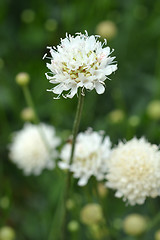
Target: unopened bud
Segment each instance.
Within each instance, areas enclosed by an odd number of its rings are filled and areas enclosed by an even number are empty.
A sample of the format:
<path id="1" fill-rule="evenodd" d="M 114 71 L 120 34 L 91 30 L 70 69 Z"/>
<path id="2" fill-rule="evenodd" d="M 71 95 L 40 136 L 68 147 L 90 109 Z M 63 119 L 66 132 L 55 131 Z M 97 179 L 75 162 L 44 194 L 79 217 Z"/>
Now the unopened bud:
<path id="1" fill-rule="evenodd" d="M 5 227 L 1 227 L 0 230 L 0 240 L 14 240 L 15 238 L 15 232 L 12 228 L 8 226 L 3 226 Z"/>
<path id="2" fill-rule="evenodd" d="M 25 108 L 21 111 L 20 116 L 22 120 L 26 121 L 30 121 L 34 120 L 35 116 L 34 112 L 31 108 L 27 107 L 28 108 Z"/>
<path id="3" fill-rule="evenodd" d="M 160 119 L 160 100 L 154 100 L 150 102 L 147 107 L 147 113 L 149 117 L 153 119 L 158 120 Z"/>
<path id="4" fill-rule="evenodd" d="M 155 233 L 155 238 L 153 239 L 157 240 L 160 240 L 160 230 L 157 230 Z"/>
<path id="5" fill-rule="evenodd" d="M 147 222 L 146 218 L 139 214 L 132 214 L 128 215 L 124 220 L 123 225 L 124 232 L 129 235 L 133 236 L 137 236 L 141 234 L 146 230 L 147 226 Z"/>
<path id="6" fill-rule="evenodd" d="M 115 37 L 117 34 L 117 27 L 114 22 L 107 20 L 105 21 L 103 21 L 98 24 L 96 28 L 96 33 L 99 35 L 103 38 L 111 39 Z"/>
<path id="7" fill-rule="evenodd" d="M 88 204 L 82 208 L 80 215 L 80 216 L 82 223 L 87 224 L 85 225 L 90 225 L 95 224 L 101 221 L 103 221 L 103 216 L 102 209 L 100 205 L 95 203 L 90 203 L 92 204 Z"/>
<path id="8" fill-rule="evenodd" d="M 119 123 L 123 121 L 125 116 L 124 111 L 120 109 L 116 109 L 112 111 L 109 113 L 109 118 L 112 123 L 115 124 Z"/>
<path id="9" fill-rule="evenodd" d="M 0 198 L 0 207 L 4 209 L 7 209 L 9 206 L 10 202 L 8 197 L 7 196 L 3 196 L 5 197 Z"/>
<path id="10" fill-rule="evenodd" d="M 138 116 L 134 115 L 130 117 L 129 116 L 128 122 L 130 126 L 134 127 L 138 126 L 140 122 L 140 118 Z"/>
<path id="11" fill-rule="evenodd" d="M 21 86 L 27 85 L 29 83 L 30 77 L 28 73 L 24 72 L 21 72 L 17 74 L 15 80 L 16 78 L 16 83 Z"/>
<path id="12" fill-rule="evenodd" d="M 33 22 L 34 18 L 35 20 L 35 12 L 31 9 L 26 9 L 22 12 L 21 16 L 21 20 L 26 23 L 30 23 Z"/>
<path id="13" fill-rule="evenodd" d="M 57 21 L 54 19 L 48 19 L 45 24 L 45 26 L 46 30 L 51 32 L 56 30 L 57 26 Z"/>
<path id="14" fill-rule="evenodd" d="M 79 223 L 77 221 L 73 220 L 69 222 L 68 226 L 68 230 L 71 232 L 76 232 L 79 228 Z"/>
<path id="15" fill-rule="evenodd" d="M 69 210 L 73 209 L 75 205 L 74 201 L 72 199 L 68 199 L 66 203 L 66 208 Z"/>

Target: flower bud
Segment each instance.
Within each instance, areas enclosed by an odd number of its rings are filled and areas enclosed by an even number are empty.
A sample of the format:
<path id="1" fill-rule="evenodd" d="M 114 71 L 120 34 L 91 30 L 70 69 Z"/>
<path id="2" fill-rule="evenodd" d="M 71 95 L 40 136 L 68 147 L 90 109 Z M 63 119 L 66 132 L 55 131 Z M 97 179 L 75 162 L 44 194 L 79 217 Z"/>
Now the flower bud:
<path id="1" fill-rule="evenodd" d="M 115 124 L 119 123 L 123 121 L 125 116 L 124 111 L 120 109 L 116 109 L 112 111 L 109 113 L 109 118 L 112 123 Z"/>
<path id="2" fill-rule="evenodd" d="M 28 23 L 26 24 L 33 22 L 35 18 L 35 12 L 31 9 L 25 9 L 21 14 L 21 19 L 24 23 Z"/>
<path id="3" fill-rule="evenodd" d="M 138 126 L 140 122 L 140 118 L 138 116 L 134 115 L 130 117 L 129 116 L 128 122 L 130 126 L 134 127 Z"/>
<path id="4" fill-rule="evenodd" d="M 0 207 L 3 209 L 7 209 L 9 206 L 10 202 L 8 197 L 6 196 L 2 196 L 4 197 L 0 198 Z"/>
<path id="5" fill-rule="evenodd" d="M 73 200 L 72 199 L 68 199 L 66 203 L 66 207 L 68 210 L 72 210 L 74 208 L 75 204 Z"/>
<path id="6" fill-rule="evenodd" d="M 137 236 L 141 234 L 146 230 L 147 226 L 147 222 L 146 218 L 139 214 L 131 214 L 129 215 L 124 219 L 123 224 L 123 229 L 126 234 L 133 236 Z"/>
<path id="7" fill-rule="evenodd" d="M 27 85 L 29 83 L 30 77 L 28 73 L 24 72 L 21 72 L 17 74 L 15 80 L 16 78 L 16 83 L 21 86 Z"/>
<path id="8" fill-rule="evenodd" d="M 147 113 L 150 118 L 155 120 L 159 120 L 160 118 L 160 100 L 154 100 L 150 102 L 147 107 Z"/>
<path id="9" fill-rule="evenodd" d="M 156 240 L 160 240 L 160 229 L 155 232 L 155 236 L 154 239 Z"/>
<path id="10" fill-rule="evenodd" d="M 103 216 L 102 209 L 100 205 L 95 203 L 90 203 L 83 207 L 81 211 L 80 216 L 82 223 L 87 224 L 85 225 L 90 225 L 95 224 L 101 221 L 103 221 Z"/>
<path id="11" fill-rule="evenodd" d="M 20 116 L 22 120 L 26 121 L 30 121 L 34 120 L 35 116 L 34 112 L 31 108 L 27 107 L 28 108 L 25 108 L 21 111 Z"/>
<path id="12" fill-rule="evenodd" d="M 73 220 L 69 222 L 68 226 L 68 230 L 71 232 L 76 232 L 79 228 L 79 223 L 77 221 Z"/>
<path id="13" fill-rule="evenodd" d="M 91 234 L 93 237 L 93 239 L 100 240 L 100 239 L 104 239 L 108 238 L 108 234 L 109 232 L 105 225 L 101 226 L 100 224 L 93 224 L 89 226 L 89 231 L 90 229 Z"/>
<path id="14" fill-rule="evenodd" d="M 98 24 L 96 28 L 96 33 L 99 35 L 103 38 L 111 39 L 115 37 L 117 34 L 117 27 L 114 22 L 107 20 L 105 21 L 103 21 Z"/>
<path id="15" fill-rule="evenodd" d="M 15 232 L 12 228 L 8 226 L 3 226 L 5 227 L 1 227 L 0 230 L 0 240 L 14 240 L 15 238 Z"/>
<path id="16" fill-rule="evenodd" d="M 46 30 L 52 32 L 56 30 L 57 26 L 57 21 L 54 19 L 49 19 L 45 22 L 45 26 Z"/>

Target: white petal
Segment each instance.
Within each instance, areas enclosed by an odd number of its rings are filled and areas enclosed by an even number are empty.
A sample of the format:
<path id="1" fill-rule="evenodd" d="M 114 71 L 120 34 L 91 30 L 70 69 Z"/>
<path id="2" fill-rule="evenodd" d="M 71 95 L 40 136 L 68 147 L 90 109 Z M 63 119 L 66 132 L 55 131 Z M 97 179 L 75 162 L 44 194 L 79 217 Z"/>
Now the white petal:
<path id="1" fill-rule="evenodd" d="M 55 86 L 52 91 L 53 91 L 53 93 L 57 94 L 61 94 L 63 92 L 64 88 L 64 84 L 60 84 L 56 86 Z"/>
<path id="2" fill-rule="evenodd" d="M 77 92 L 77 86 L 76 86 L 72 88 L 69 94 L 68 94 L 65 96 L 69 98 L 73 98 L 73 97 Z"/>
<path id="3" fill-rule="evenodd" d="M 83 186 L 87 184 L 88 178 L 84 177 L 80 178 L 80 180 L 78 181 L 78 185 L 81 186 Z"/>
<path id="4" fill-rule="evenodd" d="M 104 75 L 109 75 L 113 72 L 117 70 L 117 64 L 113 65 L 111 65 L 107 66 L 107 67 L 104 72 L 106 74 Z"/>
<path id="5" fill-rule="evenodd" d="M 99 83 L 96 83 L 95 86 L 96 92 L 99 94 L 103 94 L 105 90 L 105 86 L 104 88 L 103 84 Z"/>
<path id="6" fill-rule="evenodd" d="M 58 166 L 62 169 L 68 169 L 69 167 L 70 166 L 66 163 L 61 161 L 58 163 Z"/>
<path id="7" fill-rule="evenodd" d="M 83 84 L 86 89 L 92 90 L 93 88 L 93 82 L 86 82 L 84 83 Z"/>

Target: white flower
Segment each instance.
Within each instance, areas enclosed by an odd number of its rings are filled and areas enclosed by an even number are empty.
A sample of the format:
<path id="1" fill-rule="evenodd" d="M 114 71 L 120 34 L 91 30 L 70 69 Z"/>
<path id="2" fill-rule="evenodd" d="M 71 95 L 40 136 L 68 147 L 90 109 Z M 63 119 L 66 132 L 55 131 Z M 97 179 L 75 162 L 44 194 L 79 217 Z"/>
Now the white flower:
<path id="1" fill-rule="evenodd" d="M 103 44 L 97 40 L 99 36 L 88 36 L 87 30 L 85 34 L 77 33 L 75 37 L 70 35 L 68 36 L 66 33 L 66 38 L 61 39 L 61 44 L 56 47 L 49 47 L 51 56 L 51 63 L 47 63 L 47 66 L 51 72 L 45 74 L 50 81 L 52 83 L 57 85 L 50 90 L 55 94 L 59 94 L 57 98 L 61 95 L 63 91 L 67 91 L 70 90 L 70 92 L 63 97 L 72 98 L 77 92 L 79 87 L 86 88 L 84 89 L 92 90 L 95 88 L 98 94 L 101 94 L 105 91 L 104 82 L 108 75 L 117 70 L 117 64 L 113 61 L 116 57 L 109 57 L 112 52 L 109 47 L 101 48 L 107 44 L 106 38 Z M 45 58 L 47 54 L 45 54 L 44 57 Z"/>
<path id="2" fill-rule="evenodd" d="M 58 154 L 55 148 L 60 144 L 60 140 L 59 138 L 55 136 L 55 129 L 51 126 L 42 123 L 38 125 L 34 125 L 30 123 L 26 123 L 23 129 L 17 132 L 13 135 L 13 141 L 11 145 L 9 147 L 10 152 L 9 155 L 10 159 L 21 169 L 23 170 L 25 175 L 31 175 L 29 174 L 39 175 L 43 169 L 47 168 L 48 169 L 53 169 L 55 165 L 54 160 L 57 156 Z"/>
<path id="3" fill-rule="evenodd" d="M 78 185 L 82 186 L 87 184 L 88 180 L 92 175 L 96 177 L 98 181 L 99 180 L 103 180 L 107 170 L 106 168 L 107 166 L 106 162 L 110 152 L 111 143 L 109 137 L 104 137 L 102 132 L 94 132 L 90 129 L 87 130 L 87 131 L 83 133 L 79 133 L 77 137 L 74 156 L 73 161 L 71 165 L 69 165 L 71 149 L 71 143 L 68 143 L 63 147 L 60 158 L 61 156 L 62 161 L 59 162 L 59 167 L 63 169 L 69 169 L 72 173 L 73 171 L 73 176 L 76 178 L 80 178 L 78 182 Z"/>
<path id="4" fill-rule="evenodd" d="M 127 200 L 129 204 L 133 205 L 138 204 L 143 204 L 146 198 L 146 197 L 150 197 L 154 198 L 160 195 L 160 153 L 157 145 L 152 145 L 143 138 L 138 139 L 134 137 L 133 139 L 125 143 L 120 142 L 116 148 L 112 150 L 112 152 L 108 161 L 108 172 L 107 179 L 108 181 L 107 186 L 111 188 L 116 190 L 115 196 L 119 198 L 122 197 L 125 202 Z"/>

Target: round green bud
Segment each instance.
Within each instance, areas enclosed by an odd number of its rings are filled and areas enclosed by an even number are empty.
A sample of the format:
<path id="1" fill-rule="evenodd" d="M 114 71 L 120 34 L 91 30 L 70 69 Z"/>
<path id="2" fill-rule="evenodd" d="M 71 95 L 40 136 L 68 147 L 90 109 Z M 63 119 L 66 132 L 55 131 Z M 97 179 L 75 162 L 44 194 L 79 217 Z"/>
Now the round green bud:
<path id="1" fill-rule="evenodd" d="M 68 199 L 66 203 L 66 207 L 68 210 L 72 210 L 74 208 L 75 204 L 75 203 L 72 199 Z"/>
<path id="2" fill-rule="evenodd" d="M 134 127 L 138 126 L 140 122 L 140 118 L 136 115 L 131 115 L 133 116 L 129 117 L 128 122 L 130 126 Z"/>
<path id="3" fill-rule="evenodd" d="M 28 108 L 25 108 L 21 111 L 20 116 L 22 120 L 26 121 L 30 121 L 34 120 L 35 116 L 34 112 L 31 108 L 27 107 Z"/>
<path id="4" fill-rule="evenodd" d="M 79 228 L 79 223 L 77 221 L 73 220 L 69 222 L 68 225 L 68 230 L 71 232 L 76 232 Z"/>
<path id="5" fill-rule="evenodd" d="M 4 209 L 7 209 L 9 206 L 10 202 L 8 197 L 7 196 L 3 196 L 5 197 L 0 198 L 0 207 Z"/>
<path id="6" fill-rule="evenodd" d="M 118 218 L 117 218 L 113 221 L 113 225 L 115 229 L 120 230 L 122 227 L 123 223 L 122 219 Z"/>
<path id="7" fill-rule="evenodd" d="M 160 240 L 160 229 L 155 232 L 155 236 L 154 239 L 156 240 Z"/>
<path id="8" fill-rule="evenodd" d="M 3 226 L 5 227 L 1 227 L 0 230 L 0 240 L 14 240 L 15 238 L 15 232 L 12 228 L 8 226 Z"/>
<path id="9" fill-rule="evenodd" d="M 103 216 L 102 209 L 100 205 L 95 203 L 90 203 L 92 204 L 88 204 L 82 208 L 80 215 L 80 216 L 82 223 L 87 224 L 85 225 L 90 225 L 95 224 L 101 221 L 103 221 Z"/>
<path id="10" fill-rule="evenodd" d="M 159 120 L 160 118 L 160 100 L 154 100 L 150 102 L 147 107 L 147 113 L 149 117 L 155 120 Z"/>
<path id="11" fill-rule="evenodd" d="M 17 74 L 15 80 L 16 78 L 16 83 L 21 86 L 27 85 L 29 83 L 30 77 L 28 73 L 24 72 L 21 72 Z"/>
<path id="12" fill-rule="evenodd" d="M 117 34 L 117 27 L 115 23 L 111 21 L 107 20 L 105 21 L 103 21 L 99 23 L 96 27 L 96 33 L 102 37 L 102 38 L 113 39 Z"/>
<path id="13" fill-rule="evenodd" d="M 116 109 L 112 111 L 109 113 L 109 118 L 112 123 L 115 124 L 119 123 L 123 121 L 125 117 L 124 111 L 120 109 Z"/>
<path id="14" fill-rule="evenodd" d="M 124 219 L 123 224 L 123 229 L 126 234 L 133 236 L 137 236 L 141 234 L 146 231 L 147 226 L 147 222 L 146 218 L 139 214 L 131 214 L 129 215 Z"/>
<path id="15" fill-rule="evenodd" d="M 54 19 L 48 19 L 45 23 L 45 27 L 47 31 L 53 32 L 54 31 L 57 29 L 57 21 Z"/>
<path id="16" fill-rule="evenodd" d="M 34 21 L 35 17 L 35 12 L 31 9 L 25 9 L 21 14 L 21 20 L 25 23 L 30 23 Z"/>

